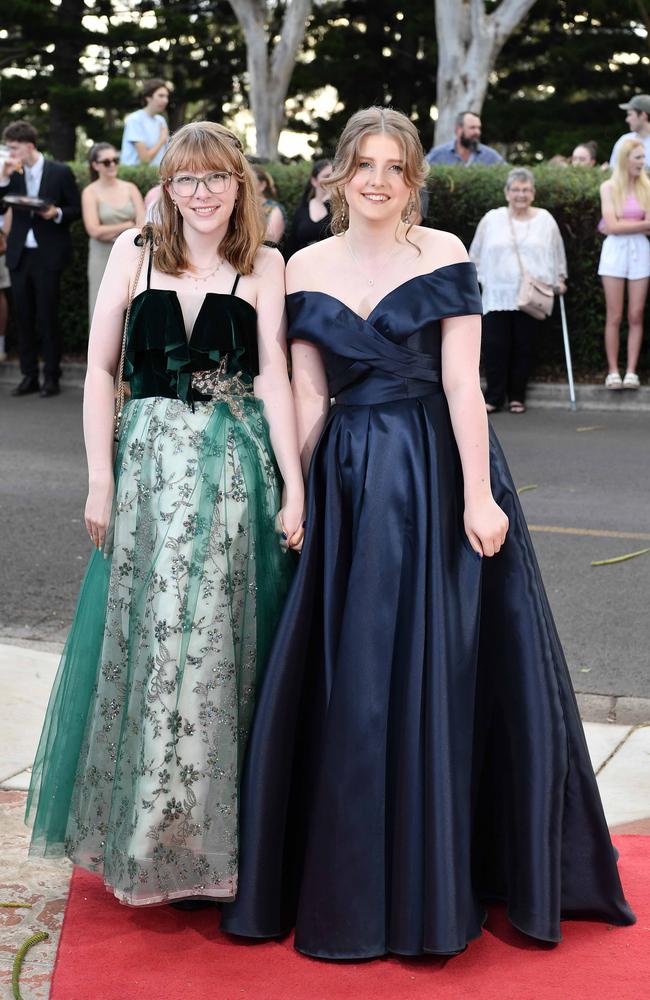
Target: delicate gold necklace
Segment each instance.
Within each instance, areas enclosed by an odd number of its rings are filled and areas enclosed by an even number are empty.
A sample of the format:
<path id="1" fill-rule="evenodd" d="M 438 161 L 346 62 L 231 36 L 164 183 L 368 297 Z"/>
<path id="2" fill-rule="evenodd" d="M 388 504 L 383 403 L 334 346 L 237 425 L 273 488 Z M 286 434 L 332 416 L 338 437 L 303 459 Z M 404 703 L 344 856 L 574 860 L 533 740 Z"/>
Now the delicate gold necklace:
<path id="1" fill-rule="evenodd" d="M 219 270 L 224 262 L 223 259 L 219 259 L 216 265 L 208 265 L 207 268 L 192 264 L 190 264 L 191 270 L 187 270 L 183 272 L 183 277 L 187 279 L 191 279 L 194 283 L 196 289 L 199 285 L 207 283 Z"/>
<path id="2" fill-rule="evenodd" d="M 352 259 L 358 269 L 364 276 L 369 286 L 374 286 L 375 282 L 375 278 L 369 276 L 367 271 L 361 264 L 354 252 L 348 237 L 348 231 L 346 231 L 343 238 Z M 389 252 L 382 263 L 380 270 L 383 270 L 388 263 L 402 248 L 402 244 L 398 243 L 396 247 Z"/>

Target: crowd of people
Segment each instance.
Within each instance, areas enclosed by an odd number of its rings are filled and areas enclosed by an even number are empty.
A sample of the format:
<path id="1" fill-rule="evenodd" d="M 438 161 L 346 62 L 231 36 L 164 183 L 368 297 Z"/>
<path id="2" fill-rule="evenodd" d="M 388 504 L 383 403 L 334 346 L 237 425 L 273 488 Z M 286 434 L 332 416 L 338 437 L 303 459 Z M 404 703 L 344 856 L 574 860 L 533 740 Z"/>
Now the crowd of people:
<path id="1" fill-rule="evenodd" d="M 114 897 L 129 906 L 212 907 L 223 932 L 244 938 L 281 937 L 295 927 L 295 947 L 308 957 L 359 961 L 387 955 L 457 955 L 482 933 L 488 901 L 501 900 L 516 927 L 544 945 L 559 941 L 561 918 L 588 918 L 625 926 L 635 921 L 623 891 L 568 672 L 514 484 L 488 416 L 479 380 L 482 304 L 475 266 L 458 236 L 417 224 L 428 167 L 415 125 L 401 112 L 371 107 L 349 118 L 331 163 L 315 165 L 302 207 L 304 228 L 329 221 L 330 232 L 285 259 L 264 241 L 276 206 L 268 178 L 252 168 L 235 133 L 214 122 L 187 123 L 172 136 L 162 157 L 155 222 L 121 231 L 104 270 L 91 323 L 83 423 L 90 483 L 84 521 L 94 548 L 50 700 L 28 794 L 32 854 L 65 855 L 100 877 Z M 528 171 L 513 170 L 505 193 L 520 244 L 556 241 L 548 279 L 562 281 L 567 270 L 551 217 L 532 206 L 534 191 Z M 483 294 L 515 313 L 511 293 L 483 263 L 483 248 L 504 237 L 504 206 L 480 224 L 475 251 L 486 280 Z M 495 354 L 516 324 L 495 334 Z M 517 381 L 499 390 L 524 395 Z"/>
<path id="2" fill-rule="evenodd" d="M 95 142 L 88 155 L 90 182 L 80 195 L 69 167 L 44 158 L 38 148 L 38 136 L 29 122 L 14 122 L 3 131 L 4 158 L 0 158 L 0 217 L 4 231 L 0 230 L 0 360 L 6 357 L 5 336 L 9 312 L 8 293 L 10 287 L 22 376 L 13 393 L 18 396 L 37 392 L 46 397 L 59 393 L 61 343 L 57 311 L 61 274 L 71 256 L 69 225 L 81 215 L 88 237 L 88 313 L 91 321 L 101 280 L 115 241 L 124 230 L 157 220 L 162 190 L 158 183 L 143 198 L 137 186 L 118 177 L 119 164 L 160 166 L 171 141 L 165 114 L 171 90 L 163 79 L 152 79 L 142 86 L 142 107 L 126 117 L 120 151 L 108 142 Z M 483 297 L 483 368 L 487 383 L 485 398 L 488 413 L 507 406 L 511 413 L 524 413 L 526 389 L 541 319 L 519 301 L 522 284 L 530 278 L 563 294 L 567 280 L 566 257 L 557 225 L 543 207 L 534 206 L 534 177 L 522 168 L 508 174 L 504 208 L 491 210 L 479 223 L 469 251 L 479 271 Z M 604 168 L 612 167 L 612 176 L 601 185 L 603 247 L 599 267 L 606 303 L 605 346 L 608 370 L 604 385 L 610 390 L 639 388 L 637 367 L 643 333 L 643 316 L 650 274 L 648 183 L 645 166 L 650 160 L 650 95 L 637 95 L 622 105 L 630 130 L 618 139 Z M 272 176 L 263 164 L 253 162 L 259 208 L 265 221 L 265 240 L 280 248 L 286 260 L 302 248 L 330 236 L 332 220 L 328 182 L 332 172 L 332 160 L 315 160 L 303 195 L 292 219 L 279 201 Z M 497 150 L 481 142 L 481 116 L 465 110 L 456 117 L 454 138 L 432 148 L 424 157 L 430 166 L 482 167 L 506 162 Z M 597 144 L 587 139 L 575 147 L 570 158 L 555 157 L 550 161 L 581 168 L 597 166 Z M 619 369 L 620 329 L 627 292 L 627 361 L 622 375 Z M 418 221 L 427 226 L 428 203 L 426 187 L 420 192 Z M 41 343 L 43 378 L 39 378 L 37 342 Z"/>

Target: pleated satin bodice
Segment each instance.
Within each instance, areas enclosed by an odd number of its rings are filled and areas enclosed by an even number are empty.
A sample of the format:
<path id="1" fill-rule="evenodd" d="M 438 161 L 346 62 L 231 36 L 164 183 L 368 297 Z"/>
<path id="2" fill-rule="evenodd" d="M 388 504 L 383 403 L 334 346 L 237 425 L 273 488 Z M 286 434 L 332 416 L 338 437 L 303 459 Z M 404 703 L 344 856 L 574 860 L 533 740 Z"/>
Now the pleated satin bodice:
<path id="1" fill-rule="evenodd" d="M 474 265 L 469 261 L 445 266 L 406 281 L 384 296 L 365 319 L 335 297 L 322 292 L 302 291 L 287 296 L 291 338 L 310 341 L 319 348 L 326 368 L 330 392 L 339 404 L 369 404 L 429 395 L 441 391 L 441 318 L 481 313 L 481 303 Z"/>
<path id="2" fill-rule="evenodd" d="M 192 373 L 210 371 L 223 366 L 223 374 L 228 377 L 238 376 L 243 383 L 250 384 L 259 371 L 256 311 L 250 303 L 234 294 L 207 292 L 188 338 L 180 302 L 175 290 L 147 288 L 134 298 L 130 315 L 125 362 L 125 378 L 130 384 L 132 398 L 158 396 L 181 399 L 188 404 L 208 398 L 192 387 Z"/>

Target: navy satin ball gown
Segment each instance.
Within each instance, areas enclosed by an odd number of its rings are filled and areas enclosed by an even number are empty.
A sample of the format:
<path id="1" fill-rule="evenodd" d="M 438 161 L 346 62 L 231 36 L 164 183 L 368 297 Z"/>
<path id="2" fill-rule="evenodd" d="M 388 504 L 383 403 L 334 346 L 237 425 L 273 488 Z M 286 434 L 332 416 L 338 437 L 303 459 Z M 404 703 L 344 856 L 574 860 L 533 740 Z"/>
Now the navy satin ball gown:
<path id="1" fill-rule="evenodd" d="M 511 521 L 506 543 L 498 556 L 480 561 L 463 531 L 463 488 L 460 462 L 441 381 L 441 318 L 481 312 L 474 265 L 460 262 L 414 278 L 387 294 L 365 320 L 329 294 L 307 291 L 289 295 L 290 336 L 315 343 L 323 355 L 334 405 L 313 456 L 309 477 L 306 536 L 300 563 L 279 626 L 257 706 L 243 779 L 240 874 L 238 900 L 223 907 L 222 928 L 251 938 L 283 935 L 295 926 L 295 947 L 311 957 L 360 960 L 393 952 L 405 955 L 457 953 L 481 932 L 487 900 L 504 900 L 512 924 L 538 940 L 560 940 L 560 918 L 584 916 L 623 925 L 635 921 L 623 892 L 568 673 L 514 485 L 495 435 L 490 437 L 492 491 Z"/>

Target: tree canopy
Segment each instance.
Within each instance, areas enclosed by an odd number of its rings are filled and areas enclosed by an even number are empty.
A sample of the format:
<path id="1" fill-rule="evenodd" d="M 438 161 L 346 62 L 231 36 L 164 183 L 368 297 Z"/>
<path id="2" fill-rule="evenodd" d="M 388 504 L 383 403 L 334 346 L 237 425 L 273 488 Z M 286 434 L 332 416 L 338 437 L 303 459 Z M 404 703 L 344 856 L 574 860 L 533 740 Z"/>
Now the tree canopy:
<path id="1" fill-rule="evenodd" d="M 138 106 L 139 81 L 155 76 L 169 80 L 173 88 L 170 126 L 201 117 L 228 121 L 237 110 L 248 106 L 246 43 L 230 3 L 225 0 L 4 0 L 0 48 L 0 116 L 3 124 L 20 116 L 29 117 L 40 129 L 46 148 L 59 158 L 73 158 L 77 126 L 91 139 L 118 142 L 124 116 Z M 581 0 L 536 0 L 528 15 L 504 45 L 493 72 L 482 112 L 485 142 L 502 143 L 511 162 L 532 162 L 559 153 L 568 154 L 579 140 L 594 139 L 600 143 L 600 159 L 607 158 L 613 141 L 625 129 L 624 114 L 616 106 L 637 92 L 650 90 L 648 68 L 650 61 L 650 3 L 645 0 Z M 432 142 L 434 124 L 429 112 L 436 103 L 437 50 L 445 41 L 437 38 L 432 0 L 323 0 L 315 3 L 289 89 L 288 128 L 309 133 L 313 152 L 330 151 L 347 116 L 368 104 L 392 105 L 413 116 L 427 148 Z M 270 6 L 267 34 L 269 51 L 276 45 L 286 0 L 278 0 Z M 326 85 L 335 88 L 337 100 L 332 115 L 325 115 L 316 97 Z M 487 13 L 498 7 L 498 0 L 485 0 Z"/>

